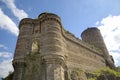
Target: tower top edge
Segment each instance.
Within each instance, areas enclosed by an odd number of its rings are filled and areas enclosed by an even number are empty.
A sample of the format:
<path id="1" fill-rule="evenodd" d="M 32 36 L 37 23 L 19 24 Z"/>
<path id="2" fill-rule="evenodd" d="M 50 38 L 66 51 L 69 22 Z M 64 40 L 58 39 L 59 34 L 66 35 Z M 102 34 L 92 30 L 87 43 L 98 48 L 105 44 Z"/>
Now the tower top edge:
<path id="1" fill-rule="evenodd" d="M 20 21 L 19 26 L 19 30 L 21 26 L 21 25 L 32 24 L 41 23 L 39 22 L 44 22 L 46 20 L 53 20 L 57 21 L 61 26 L 61 18 L 57 15 L 53 13 L 43 12 L 45 13 L 41 13 L 38 17 L 39 18 L 34 19 L 30 18 L 24 18 Z"/>
<path id="2" fill-rule="evenodd" d="M 28 21 L 33 21 L 33 19 L 31 18 L 24 18 L 19 22 Z"/>
<path id="3" fill-rule="evenodd" d="M 86 29 L 82 32 L 81 36 L 85 33 L 89 31 L 101 31 L 96 27 L 90 27 Z"/>
<path id="4" fill-rule="evenodd" d="M 39 18 L 43 18 L 45 16 L 52 16 L 60 19 L 60 18 L 57 14 L 45 12 L 43 13 L 42 13 L 37 17 Z"/>
<path id="5" fill-rule="evenodd" d="M 96 27 L 89 27 L 85 30 L 100 30 Z"/>

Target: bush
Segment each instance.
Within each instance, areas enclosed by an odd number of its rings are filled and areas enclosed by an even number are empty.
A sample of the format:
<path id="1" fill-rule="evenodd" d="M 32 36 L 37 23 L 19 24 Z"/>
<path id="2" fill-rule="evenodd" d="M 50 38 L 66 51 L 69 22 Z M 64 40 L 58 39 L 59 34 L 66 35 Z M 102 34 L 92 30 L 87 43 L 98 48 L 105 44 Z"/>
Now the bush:
<path id="1" fill-rule="evenodd" d="M 105 74 L 114 75 L 116 77 L 120 77 L 120 72 L 118 72 L 114 70 L 109 68 L 110 67 L 104 67 L 106 68 L 102 68 L 93 72 L 93 74 L 97 75 L 95 76 L 100 76 L 101 74 Z"/>
<path id="2" fill-rule="evenodd" d="M 120 74 L 120 66 L 119 67 L 118 65 L 117 70 Z"/>
<path id="3" fill-rule="evenodd" d="M 109 68 L 110 67 L 106 67 L 104 68 L 98 69 L 88 74 L 95 75 L 93 77 L 89 77 L 88 80 L 98 80 L 96 79 L 102 75 L 113 75 L 115 77 L 120 77 L 120 67 L 117 68 L 117 71 L 114 70 Z"/>

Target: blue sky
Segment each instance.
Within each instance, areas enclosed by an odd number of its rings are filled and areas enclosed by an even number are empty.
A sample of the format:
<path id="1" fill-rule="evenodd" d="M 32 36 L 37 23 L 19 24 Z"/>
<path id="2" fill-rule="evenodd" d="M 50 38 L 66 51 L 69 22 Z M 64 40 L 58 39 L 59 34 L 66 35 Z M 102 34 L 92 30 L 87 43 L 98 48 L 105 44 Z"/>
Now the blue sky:
<path id="1" fill-rule="evenodd" d="M 13 56 L 16 44 L 17 37 L 19 32 L 18 28 L 19 22 L 22 19 L 28 17 L 33 18 L 37 18 L 39 14 L 45 12 L 49 12 L 54 13 L 60 16 L 62 21 L 63 27 L 67 30 L 74 34 L 75 36 L 80 38 L 82 31 L 89 27 L 97 27 L 100 29 L 103 36 L 109 52 L 114 57 L 116 66 L 120 66 L 120 22 L 120 0 L 35 0 L 0 0 L 0 77 L 4 77 L 7 76 L 9 71 L 13 71 L 13 69 L 11 63 Z"/>

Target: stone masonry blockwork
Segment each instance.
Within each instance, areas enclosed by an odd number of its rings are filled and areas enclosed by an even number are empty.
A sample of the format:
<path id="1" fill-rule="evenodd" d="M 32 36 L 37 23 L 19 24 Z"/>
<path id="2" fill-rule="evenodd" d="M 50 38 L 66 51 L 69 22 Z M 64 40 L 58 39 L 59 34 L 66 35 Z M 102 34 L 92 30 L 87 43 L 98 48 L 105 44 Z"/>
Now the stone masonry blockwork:
<path id="1" fill-rule="evenodd" d="M 99 29 L 95 28 L 89 28 L 84 31 L 83 32 L 81 36 L 83 40 L 81 40 L 77 38 L 72 34 L 64 29 L 62 25 L 60 17 L 58 15 L 51 13 L 43 13 L 39 15 L 37 19 L 26 18 L 20 21 L 19 28 L 20 31 L 17 42 L 14 57 L 13 63 L 14 69 L 14 75 L 13 80 L 87 80 L 84 72 L 90 72 L 96 69 L 102 68 L 103 67 L 107 67 L 107 66 L 114 69 L 115 68 L 113 59 L 111 57 L 108 52 L 100 32 Z"/>

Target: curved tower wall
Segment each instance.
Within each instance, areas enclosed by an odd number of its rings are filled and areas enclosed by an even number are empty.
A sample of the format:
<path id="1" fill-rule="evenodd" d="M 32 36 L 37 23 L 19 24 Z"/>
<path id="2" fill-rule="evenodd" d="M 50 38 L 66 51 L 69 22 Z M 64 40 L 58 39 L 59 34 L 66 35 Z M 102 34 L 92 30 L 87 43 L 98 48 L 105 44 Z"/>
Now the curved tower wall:
<path id="1" fill-rule="evenodd" d="M 93 28 L 89 28 L 82 32 L 81 36 L 83 41 L 93 46 L 93 48 L 96 47 L 100 49 L 100 53 L 103 54 L 104 57 L 106 61 L 106 65 L 107 65 L 113 68 L 115 67 L 113 62 L 110 57 L 110 56 L 106 47 L 103 39 L 99 29 L 94 27 Z"/>
<path id="2" fill-rule="evenodd" d="M 32 25 L 33 20 L 28 18 L 26 18 L 22 20 L 19 25 L 19 30 L 20 30 L 18 38 L 15 52 L 14 59 L 19 59 L 24 58 L 27 52 L 28 50 L 29 52 L 30 47 L 29 49 L 29 45 L 30 41 L 29 42 L 30 38 L 30 34 L 31 35 L 33 31 L 32 32 L 33 28 L 33 23 Z"/>
<path id="3" fill-rule="evenodd" d="M 43 54 L 41 55 L 47 55 L 45 56 L 50 55 L 58 55 L 62 57 L 64 57 L 63 50 L 64 52 L 64 45 L 65 45 L 63 41 L 63 38 L 61 32 L 61 21 L 59 17 L 57 15 L 53 14 L 41 14 L 39 17 L 41 21 L 41 33 L 43 36 L 42 37 L 43 41 L 42 39 L 43 46 L 42 47 L 42 52 Z"/>
<path id="4" fill-rule="evenodd" d="M 30 44 L 29 46 L 30 40 L 30 36 L 32 33 L 33 28 L 32 30 L 33 26 L 32 28 L 33 25 L 32 24 L 33 20 L 28 18 L 26 18 L 22 20 L 21 21 L 19 25 L 19 31 L 20 29 L 19 34 L 16 46 L 14 57 L 13 64 L 15 71 L 14 70 L 15 75 L 13 79 L 14 80 L 23 80 L 22 77 L 23 79 L 24 68 L 26 64 L 25 61 L 25 57 L 28 52 L 29 50 L 30 52 L 30 46 L 29 48 Z"/>
<path id="5" fill-rule="evenodd" d="M 93 45 L 91 46 L 96 47 L 100 49 L 101 51 L 102 49 L 102 53 L 103 53 L 107 56 L 105 57 L 109 57 L 109 55 L 106 47 L 102 37 L 99 29 L 97 28 L 89 28 L 84 31 L 83 32 L 81 36 L 83 41 L 87 43 Z"/>
<path id="6" fill-rule="evenodd" d="M 43 56 L 45 63 L 47 67 L 46 68 L 46 76 L 47 80 L 64 80 L 64 76 L 63 78 L 64 72 L 64 65 L 65 67 L 64 59 L 65 59 L 64 55 L 64 51 L 65 47 L 64 48 L 65 43 L 63 42 L 63 38 L 61 32 L 61 21 L 59 17 L 57 15 L 49 13 L 43 13 L 45 14 L 41 14 L 39 17 L 41 25 L 42 44 L 41 49 L 41 56 Z"/>

